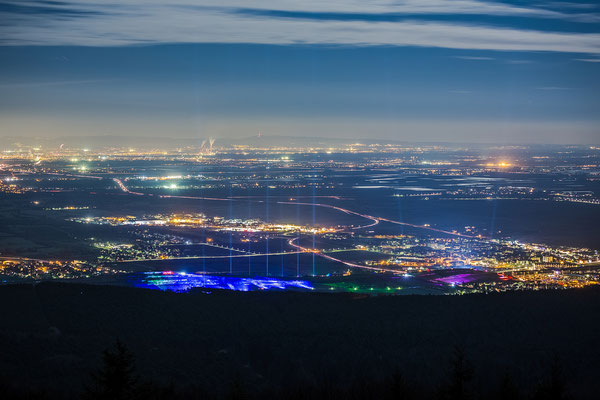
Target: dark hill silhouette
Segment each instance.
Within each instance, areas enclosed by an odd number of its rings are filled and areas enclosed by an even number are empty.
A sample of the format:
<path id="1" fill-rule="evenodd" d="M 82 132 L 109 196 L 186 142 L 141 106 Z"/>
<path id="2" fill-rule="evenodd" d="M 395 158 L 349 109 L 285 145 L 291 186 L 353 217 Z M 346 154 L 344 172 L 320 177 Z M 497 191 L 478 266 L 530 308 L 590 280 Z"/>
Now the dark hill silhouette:
<path id="1" fill-rule="evenodd" d="M 178 393 L 195 393 L 201 398 L 279 397 L 300 398 L 334 398 L 344 393 L 352 398 L 436 398 L 505 398 L 514 394 L 539 397 L 560 389 L 562 398 L 593 399 L 599 391 L 600 351 L 595 343 L 600 335 L 600 290 L 595 288 L 573 291 L 517 292 L 493 295 L 445 296 L 354 297 L 350 295 L 298 293 L 224 292 L 179 294 L 129 288 L 62 283 L 44 283 L 36 285 L 0 286 L 0 389 L 8 394 L 43 393 L 54 397 L 78 397 L 85 386 L 94 383 L 89 374 L 101 370 L 103 352 L 119 339 L 135 356 L 136 374 L 160 388 L 172 385 Z"/>

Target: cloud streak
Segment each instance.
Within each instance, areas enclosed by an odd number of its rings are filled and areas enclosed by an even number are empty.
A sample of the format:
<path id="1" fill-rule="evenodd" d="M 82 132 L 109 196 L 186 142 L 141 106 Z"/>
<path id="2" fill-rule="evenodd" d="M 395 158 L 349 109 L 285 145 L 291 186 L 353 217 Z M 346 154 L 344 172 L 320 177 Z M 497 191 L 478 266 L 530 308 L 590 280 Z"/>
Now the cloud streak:
<path id="1" fill-rule="evenodd" d="M 583 24 L 600 21 L 600 17 L 594 12 L 567 13 L 561 10 L 536 7 L 519 7 L 507 4 L 469 0 L 443 1 L 439 0 L 379 1 L 374 3 L 354 0 L 320 1 L 259 0 L 252 2 L 252 10 L 261 12 L 248 12 L 248 2 L 239 0 L 205 1 L 178 0 L 167 4 L 154 0 L 126 0 L 112 4 L 81 0 L 70 2 L 50 2 L 32 1 L 6 2 L 0 6 L 0 18 L 5 22 L 0 29 L 0 45 L 50 45 L 115 46 L 169 43 L 253 43 L 282 45 L 301 44 L 368 46 L 413 46 L 484 50 L 571 52 L 593 54 L 600 54 L 600 33 L 559 32 L 488 26 L 477 21 L 477 15 L 512 16 L 577 21 Z M 474 15 L 472 21 L 458 23 L 446 18 L 443 22 L 424 18 L 393 21 L 371 18 L 388 13 L 426 16 L 431 14 L 458 15 Z M 318 13 L 339 13 L 363 16 L 359 18 L 322 19 Z M 311 13 L 312 17 L 299 16 L 292 13 Z"/>
<path id="2" fill-rule="evenodd" d="M 454 58 L 469 60 L 482 61 L 494 60 L 496 58 L 481 56 L 454 56 Z"/>

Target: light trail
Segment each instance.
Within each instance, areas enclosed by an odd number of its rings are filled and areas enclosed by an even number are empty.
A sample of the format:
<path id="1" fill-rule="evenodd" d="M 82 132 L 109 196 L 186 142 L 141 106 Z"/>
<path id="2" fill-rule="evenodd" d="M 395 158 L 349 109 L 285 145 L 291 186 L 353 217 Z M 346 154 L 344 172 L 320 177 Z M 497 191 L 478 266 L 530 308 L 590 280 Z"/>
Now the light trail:
<path id="1" fill-rule="evenodd" d="M 412 224 L 404 222 L 392 220 L 390 219 L 363 214 L 350 210 L 341 207 L 318 203 L 285 202 L 277 202 L 280 204 L 300 205 L 309 206 L 317 206 L 327 208 L 331 208 L 351 215 L 355 215 L 373 221 L 371 224 L 351 228 L 354 229 L 362 229 L 376 225 L 382 221 L 400 225 L 409 226 L 415 228 L 433 231 L 450 235 L 461 237 L 479 239 L 486 239 L 481 236 L 469 235 L 451 231 L 444 230 L 422 225 Z"/>
<path id="2" fill-rule="evenodd" d="M 113 180 L 119 187 L 123 192 L 130 194 L 137 195 L 142 195 L 140 196 L 146 195 L 143 193 L 130 191 L 124 184 L 120 179 L 114 178 L 113 179 Z"/>
<path id="3" fill-rule="evenodd" d="M 476 239 L 485 239 L 485 237 L 481 236 L 462 234 L 454 231 L 450 231 L 434 228 L 427 226 L 407 223 L 388 219 L 379 217 L 379 220 L 382 221 L 400 225 L 408 226 L 420 229 L 423 229 L 455 236 L 460 237 Z"/>
<path id="4" fill-rule="evenodd" d="M 312 196 L 291 196 L 281 195 L 278 195 L 274 196 L 270 196 L 274 198 L 276 197 L 283 198 L 291 198 L 292 200 L 298 198 L 325 198 L 338 200 L 342 200 L 343 198 L 339 196 L 332 195 Z M 228 196 L 228 198 L 232 199 L 251 198 L 262 198 L 265 196 Z"/>
<path id="5" fill-rule="evenodd" d="M 310 203 L 286 201 L 280 201 L 276 204 L 302 205 L 307 206 L 315 206 L 333 209 L 351 215 L 355 215 L 372 221 L 372 223 L 367 225 L 363 225 L 351 228 L 352 230 L 368 228 L 377 225 L 382 221 L 411 227 L 460 237 L 476 239 L 486 239 L 481 236 L 469 235 L 426 226 L 397 221 L 381 217 L 377 217 L 366 214 L 363 214 L 337 206 L 320 203 Z M 218 198 L 204 197 L 188 196 L 166 195 L 159 195 L 160 198 L 178 198 L 200 200 L 230 201 L 234 201 L 237 199 L 232 197 L 226 198 Z M 139 195 L 145 195 L 142 193 L 129 191 L 122 181 L 116 178 L 112 178 L 124 192 Z M 263 201 L 257 201 L 262 203 Z"/>
<path id="6" fill-rule="evenodd" d="M 310 206 L 317 206 L 321 207 L 334 209 L 351 215 L 355 215 L 371 220 L 372 222 L 371 224 L 350 228 L 353 229 L 360 229 L 370 227 L 376 225 L 380 222 L 380 218 L 374 217 L 369 215 L 363 214 L 346 209 L 336 206 L 326 204 L 318 203 L 312 203 L 290 202 L 276 202 L 279 204 L 299 205 Z"/>
<path id="7" fill-rule="evenodd" d="M 139 259 L 127 260 L 113 261 L 108 263 L 131 263 L 135 262 L 158 261 L 187 260 L 202 259 L 223 259 L 236 258 L 269 256 L 288 255 L 302 253 L 305 251 L 289 251 L 287 252 L 268 253 L 245 254 L 230 255 L 212 256 L 199 256 L 177 257 L 159 258 Z"/>
<path id="8" fill-rule="evenodd" d="M 52 175 L 63 176 L 80 178 L 84 178 L 100 180 L 104 179 L 103 177 L 87 175 L 75 174 L 61 173 L 43 172 L 42 174 Z M 37 172 L 29 172 L 32 173 L 32 174 Z"/>
<path id="9" fill-rule="evenodd" d="M 159 198 L 178 198 L 183 199 L 202 200 L 223 201 L 235 201 L 235 199 L 229 198 L 221 198 L 203 197 L 191 196 L 171 195 L 158 195 Z"/>
<path id="10" fill-rule="evenodd" d="M 220 245 L 214 243 L 202 242 L 197 242 L 197 243 L 175 244 L 170 244 L 160 246 L 162 247 L 172 247 L 193 246 L 207 246 L 226 250 L 233 251 L 240 253 L 252 254 L 254 254 L 243 250 L 236 249 L 232 247 L 228 247 Z"/>
<path id="11" fill-rule="evenodd" d="M 200 196 L 193 196 L 171 195 L 158 195 L 159 198 L 177 198 L 184 199 L 201 200 L 224 201 L 237 201 L 243 199 L 262 198 L 262 196 L 229 196 L 225 198 L 206 197 Z M 144 193 L 134 192 L 130 191 L 120 179 L 113 178 L 123 192 L 132 194 L 141 195 L 145 195 Z M 342 198 L 338 196 L 313 196 L 319 198 L 326 198 L 338 200 L 342 200 Z M 312 198 L 312 196 L 292 196 L 295 198 Z M 255 200 L 255 202 L 260 203 L 264 203 L 264 200 Z M 279 197 L 290 197 L 288 196 L 276 196 Z M 81 176 L 84 177 L 91 177 L 89 176 Z M 101 177 L 96 179 L 102 179 Z M 283 202 L 277 202 L 280 203 L 285 203 Z"/>
<path id="12" fill-rule="evenodd" d="M 353 263 L 349 262 L 330 256 L 326 254 L 321 250 L 307 248 L 303 247 L 298 244 L 294 243 L 299 238 L 295 237 L 288 240 L 288 244 L 293 247 L 299 249 L 303 253 L 312 253 L 329 260 L 341 263 L 345 265 L 350 267 L 364 269 L 374 271 L 380 271 L 396 273 L 400 273 L 400 271 L 392 269 L 377 267 L 371 267 L 363 265 Z"/>
<path id="13" fill-rule="evenodd" d="M 100 180 L 104 179 L 104 177 L 88 175 L 74 174 L 67 173 L 49 172 L 42 172 L 41 175 L 47 175 L 64 176 L 78 178 L 84 178 Z M 17 170 L 13 168 L 22 165 L 10 165 L 12 166 L 5 165 L 1 165 L 0 170 L 6 169 L 6 167 L 10 167 L 9 171 L 14 177 L 14 172 L 25 174 L 37 174 L 39 171 L 21 170 Z"/>
<path id="14" fill-rule="evenodd" d="M 14 257 L 6 256 L 0 256 L 0 260 L 11 261 L 32 261 L 45 263 L 62 262 L 66 262 L 68 261 L 58 260 L 49 260 L 30 258 L 18 256 Z"/>
<path id="15" fill-rule="evenodd" d="M 231 198 L 219 198 L 205 197 L 191 196 L 169 195 L 159 195 L 156 197 L 163 198 L 179 198 L 183 199 L 202 200 L 226 201 L 235 201 Z M 120 179 L 116 178 L 112 178 L 113 180 L 119 187 L 122 191 L 129 194 L 140 195 L 147 195 L 152 196 L 152 194 L 147 194 L 139 192 L 134 192 L 129 190 L 126 186 Z"/>
<path id="16" fill-rule="evenodd" d="M 419 229 L 422 229 L 445 234 L 459 237 L 475 239 L 486 239 L 485 237 L 478 235 L 477 236 L 473 235 L 462 234 L 454 231 L 449 231 L 432 227 L 404 222 L 393 220 L 386 218 L 373 216 L 366 214 L 364 214 L 340 207 L 321 203 L 311 203 L 287 201 L 278 201 L 277 204 L 299 205 L 308 206 L 314 206 L 333 209 L 351 215 L 355 215 L 372 221 L 372 223 L 351 228 L 352 230 L 368 228 L 377 225 L 382 221 L 399 225 L 407 226 Z M 160 198 L 177 198 L 201 200 L 230 201 L 235 201 L 237 198 L 220 198 L 202 197 L 188 196 L 166 195 L 159 195 Z M 122 181 L 116 178 L 112 178 L 124 192 L 139 195 L 145 195 L 142 193 L 129 191 Z M 256 201 L 262 203 L 263 201 Z"/>

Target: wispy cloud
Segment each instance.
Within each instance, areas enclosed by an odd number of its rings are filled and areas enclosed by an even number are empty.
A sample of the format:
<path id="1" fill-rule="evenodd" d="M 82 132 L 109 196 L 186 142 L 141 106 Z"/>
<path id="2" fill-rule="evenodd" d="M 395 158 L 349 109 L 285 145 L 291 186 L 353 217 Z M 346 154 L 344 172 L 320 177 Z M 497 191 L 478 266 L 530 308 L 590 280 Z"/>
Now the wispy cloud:
<path id="1" fill-rule="evenodd" d="M 514 60 L 507 60 L 506 62 L 507 64 L 518 65 L 532 64 L 534 62 L 531 60 L 520 59 L 516 59 Z"/>
<path id="2" fill-rule="evenodd" d="M 530 6 L 519 6 L 498 1 L 472 0 L 382 0 L 371 2 L 360 0 L 333 0 L 329 1 L 313 0 L 298 1 L 294 0 L 254 0 L 250 3 L 246 0 L 182 0 L 170 1 L 167 6 L 163 0 L 124 0 L 110 3 L 94 0 L 49 1 L 21 0 L 4 1 L 5 7 L 29 9 L 29 13 L 39 12 L 88 14 L 93 13 L 110 13 L 114 12 L 147 10 L 156 7 L 191 9 L 217 9 L 278 11 L 301 12 L 383 14 L 387 13 L 420 14 L 454 14 L 528 16 L 542 18 L 570 19 L 576 16 L 582 16 L 586 20 L 598 18 L 597 14 L 589 11 L 590 7 L 579 7 L 588 11 L 581 15 L 563 12 L 567 5 L 577 5 L 577 3 L 564 2 L 531 4 Z"/>
<path id="3" fill-rule="evenodd" d="M 469 60 L 482 61 L 493 60 L 496 59 L 492 57 L 476 56 L 454 56 L 454 58 Z"/>
<path id="4" fill-rule="evenodd" d="M 489 26 L 478 20 L 478 16 L 513 16 L 576 21 L 583 24 L 600 21 L 600 16 L 594 11 L 563 12 L 560 7 L 550 8 L 517 6 L 509 4 L 471 0 L 419 0 L 366 2 L 355 0 L 339 0 L 327 1 L 257 0 L 252 2 L 249 10 L 247 1 L 237 0 L 180 0 L 167 3 L 156 0 L 125 0 L 111 4 L 87 0 L 59 2 L 39 1 L 8 1 L 0 4 L 0 18 L 4 23 L 0 29 L 0 45 L 58 45 L 113 46 L 167 43 L 240 43 L 353 45 L 357 46 L 380 45 L 441 47 L 460 49 L 573 52 L 595 54 L 600 53 L 600 33 L 560 32 Z M 448 15 L 441 20 L 422 18 L 417 20 L 405 19 L 394 21 L 372 17 L 390 15 Z M 452 20 L 451 15 L 473 15 L 472 20 L 459 23 Z M 323 19 L 323 13 L 356 16 L 352 18 Z"/>

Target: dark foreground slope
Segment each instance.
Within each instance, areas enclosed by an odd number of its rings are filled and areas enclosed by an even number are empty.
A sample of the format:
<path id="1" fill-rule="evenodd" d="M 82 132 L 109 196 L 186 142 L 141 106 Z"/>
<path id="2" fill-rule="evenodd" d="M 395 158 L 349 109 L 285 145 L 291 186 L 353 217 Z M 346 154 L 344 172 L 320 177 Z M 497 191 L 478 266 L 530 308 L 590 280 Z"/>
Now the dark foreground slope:
<path id="1" fill-rule="evenodd" d="M 52 396 L 77 396 L 92 372 L 100 367 L 102 351 L 119 339 L 135 354 L 137 370 L 143 379 L 161 385 L 172 384 L 177 392 L 200 397 L 225 395 L 235 388 L 265 398 L 269 393 L 288 390 L 296 394 L 319 392 L 321 397 L 350 388 L 355 397 L 370 397 L 398 372 L 419 397 L 437 396 L 452 378 L 455 347 L 462 349 L 473 371 L 473 377 L 468 383 L 470 393 L 487 399 L 507 382 L 524 396 L 531 396 L 557 368 L 572 398 L 594 398 L 600 391 L 600 290 L 529 292 L 456 297 L 440 296 L 409 296 L 360 298 L 344 295 L 293 293 L 237 293 L 227 292 L 178 294 L 128 288 L 55 283 L 43 283 L 38 285 L 0 286 L 0 390 L 13 394 L 41 390 Z M 366 388 L 367 395 L 360 395 L 359 387 Z"/>

